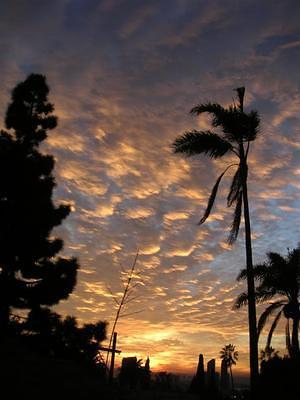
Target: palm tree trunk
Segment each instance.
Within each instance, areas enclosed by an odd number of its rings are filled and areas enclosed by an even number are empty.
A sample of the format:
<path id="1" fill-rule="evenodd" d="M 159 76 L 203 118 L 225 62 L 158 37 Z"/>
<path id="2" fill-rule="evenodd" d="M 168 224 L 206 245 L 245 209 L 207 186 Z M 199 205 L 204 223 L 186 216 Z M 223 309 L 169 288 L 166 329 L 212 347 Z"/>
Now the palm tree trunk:
<path id="1" fill-rule="evenodd" d="M 286 327 L 286 347 L 288 351 L 288 353 L 291 359 L 293 356 L 293 351 L 291 343 L 290 331 L 289 324 L 289 318 L 287 318 Z"/>
<path id="2" fill-rule="evenodd" d="M 292 351 L 293 357 L 298 357 L 300 352 L 299 349 L 299 335 L 298 337 L 299 331 L 299 316 L 297 316 L 293 318 L 292 333 Z"/>
<path id="3" fill-rule="evenodd" d="M 239 148 L 240 152 L 240 159 L 242 170 L 242 184 L 243 196 L 244 212 L 245 234 L 246 258 L 247 278 L 248 300 L 248 311 L 249 333 L 250 366 L 250 386 L 252 397 L 255 398 L 255 394 L 258 381 L 259 370 L 258 369 L 258 340 L 257 327 L 256 308 L 255 289 L 253 269 L 252 249 L 251 232 L 250 215 L 249 211 L 248 194 L 247 182 L 248 174 L 247 155 L 248 157 L 249 143 L 245 154 L 243 141 L 241 140 Z M 243 113 L 244 90 L 240 97 L 240 109 Z"/>
<path id="4" fill-rule="evenodd" d="M 6 304 L 2 304 L 0 308 L 0 336 L 1 338 L 6 337 L 8 329 L 9 321 L 9 306 Z"/>
<path id="5" fill-rule="evenodd" d="M 0 337 L 2 338 L 7 336 L 8 329 L 9 323 L 10 308 L 8 298 L 9 300 L 9 292 L 10 288 L 9 283 L 9 277 L 7 272 L 5 268 L 2 272 L 1 276 L 0 285 Z"/>
<path id="6" fill-rule="evenodd" d="M 232 366 L 230 364 L 229 368 L 230 370 L 231 381 L 232 395 L 233 400 L 234 398 L 235 390 L 234 385 L 233 374 L 232 370 Z"/>
<path id="7" fill-rule="evenodd" d="M 247 276 L 248 300 L 248 310 L 249 332 L 250 363 L 250 378 L 251 392 L 255 394 L 255 391 L 258 379 L 258 351 L 257 328 L 256 312 L 255 291 L 253 268 L 252 252 L 251 231 L 247 185 L 247 171 L 248 169 L 244 153 L 244 149 L 242 149 L 243 170 L 244 174 L 243 181 L 243 195 L 244 211 L 245 233 L 246 258 Z"/>

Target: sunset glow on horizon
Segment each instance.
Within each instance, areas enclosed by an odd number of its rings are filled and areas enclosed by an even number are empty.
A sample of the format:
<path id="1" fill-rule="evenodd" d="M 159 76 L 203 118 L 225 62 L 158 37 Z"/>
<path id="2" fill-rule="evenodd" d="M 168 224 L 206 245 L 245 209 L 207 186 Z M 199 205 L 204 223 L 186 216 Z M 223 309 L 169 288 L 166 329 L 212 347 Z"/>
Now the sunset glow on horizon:
<path id="1" fill-rule="evenodd" d="M 225 206 L 231 174 L 222 182 L 217 202 L 211 215 L 203 226 L 198 225 L 214 182 L 230 159 L 213 161 L 203 156 L 187 158 L 173 153 L 171 145 L 177 136 L 188 130 L 210 128 L 210 118 L 190 116 L 189 110 L 198 103 L 210 101 L 226 105 L 231 104 L 237 87 L 246 86 L 245 110 L 258 110 L 261 118 L 261 130 L 249 156 L 249 195 L 252 229 L 254 263 L 263 262 L 270 250 L 284 254 L 300 242 L 300 85 L 299 70 L 300 52 L 300 1 L 172 0 L 78 0 L 26 1 L 10 0 L 0 4 L 1 25 L 0 100 L 2 127 L 11 89 L 31 72 L 45 74 L 50 88 L 49 100 L 54 104 L 59 126 L 50 133 L 43 150 L 55 156 L 56 200 L 70 204 L 73 212 L 54 233 L 65 240 L 64 255 L 78 257 L 80 265 L 76 288 L 67 300 L 54 307 L 58 313 L 76 316 L 81 323 L 102 320 L 109 321 L 108 334 L 117 309 L 112 294 L 119 298 L 123 291 L 121 278 L 131 266 L 138 250 L 136 285 L 130 302 L 118 324 L 118 348 L 123 352 L 116 357 L 119 365 L 123 356 L 135 356 L 144 360 L 149 356 L 152 370 L 194 374 L 200 352 L 206 361 L 215 357 L 219 369 L 219 352 L 226 343 L 233 343 L 240 354 L 234 370 L 240 374 L 248 373 L 248 331 L 247 308 L 232 310 L 234 300 L 246 287 L 235 279 L 245 264 L 244 227 L 242 223 L 238 241 L 232 247 L 227 244 L 233 210 Z M 272 342 L 273 347 L 285 353 L 284 320 Z M 269 324 L 260 339 L 259 350 L 264 347 Z M 265 306 L 258 305 L 258 316 Z"/>

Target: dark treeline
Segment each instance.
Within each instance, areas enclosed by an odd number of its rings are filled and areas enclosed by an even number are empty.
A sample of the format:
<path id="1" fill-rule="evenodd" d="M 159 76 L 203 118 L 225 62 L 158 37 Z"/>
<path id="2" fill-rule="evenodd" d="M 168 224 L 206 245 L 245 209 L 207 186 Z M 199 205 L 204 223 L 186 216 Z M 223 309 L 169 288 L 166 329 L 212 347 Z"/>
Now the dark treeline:
<path id="1" fill-rule="evenodd" d="M 15 335 L 25 345 L 43 355 L 65 359 L 82 361 L 89 367 L 99 371 L 100 375 L 105 374 L 103 361 L 100 357 L 101 342 L 106 338 L 106 322 L 89 323 L 79 327 L 76 318 L 71 316 L 61 317 L 58 313 L 52 312 L 47 308 L 42 308 L 30 311 L 26 319 L 21 319 L 17 317 L 11 319 L 10 324 L 11 336 Z"/>

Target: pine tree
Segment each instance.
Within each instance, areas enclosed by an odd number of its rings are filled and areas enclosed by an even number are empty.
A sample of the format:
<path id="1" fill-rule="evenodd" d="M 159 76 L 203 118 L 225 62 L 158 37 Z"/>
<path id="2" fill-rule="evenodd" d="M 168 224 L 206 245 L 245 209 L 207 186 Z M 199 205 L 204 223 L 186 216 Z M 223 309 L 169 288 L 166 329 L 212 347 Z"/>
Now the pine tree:
<path id="1" fill-rule="evenodd" d="M 0 293 L 0 334 L 6 331 L 11 307 L 30 309 L 44 305 L 50 306 L 57 303 L 62 299 L 66 299 L 75 286 L 78 264 L 76 258 L 59 257 L 58 253 L 63 249 L 63 240 L 51 236 L 52 229 L 61 224 L 70 212 L 70 206 L 61 204 L 57 206 L 53 203 L 52 196 L 55 185 L 55 179 L 53 175 L 54 161 L 53 156 L 44 154 L 39 151 L 39 146 L 47 137 L 47 132 L 55 128 L 57 124 L 57 118 L 53 115 L 54 107 L 48 100 L 49 89 L 44 76 L 32 73 L 25 81 L 18 84 L 12 92 L 12 100 L 8 107 L 5 120 L 5 124 L 8 131 L 1 131 L 0 136 Z"/>

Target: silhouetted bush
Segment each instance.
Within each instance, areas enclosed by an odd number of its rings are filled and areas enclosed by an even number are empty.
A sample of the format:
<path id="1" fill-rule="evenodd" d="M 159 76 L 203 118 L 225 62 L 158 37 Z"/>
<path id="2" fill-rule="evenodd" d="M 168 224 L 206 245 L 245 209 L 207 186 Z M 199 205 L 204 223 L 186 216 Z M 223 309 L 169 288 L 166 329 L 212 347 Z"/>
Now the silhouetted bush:
<path id="1" fill-rule="evenodd" d="M 300 359 L 293 359 L 285 357 L 284 358 L 274 357 L 267 361 L 262 361 L 261 366 L 261 370 L 258 394 L 260 400 L 265 399 L 275 400 L 279 399 L 298 400 L 300 399 Z"/>

